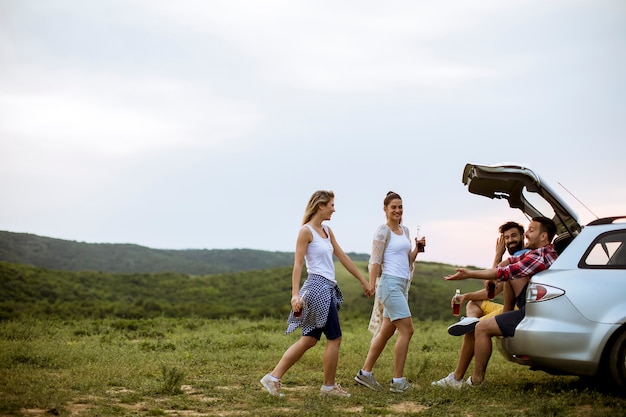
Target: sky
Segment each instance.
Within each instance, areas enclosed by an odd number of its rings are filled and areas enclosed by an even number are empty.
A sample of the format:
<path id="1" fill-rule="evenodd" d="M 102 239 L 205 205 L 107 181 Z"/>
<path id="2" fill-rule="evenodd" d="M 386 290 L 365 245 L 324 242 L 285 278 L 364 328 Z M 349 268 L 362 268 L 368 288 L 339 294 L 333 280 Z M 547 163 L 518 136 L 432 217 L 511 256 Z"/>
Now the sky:
<path id="1" fill-rule="evenodd" d="M 511 162 L 531 167 L 563 197 L 586 224 L 597 216 L 626 215 L 626 3 L 622 0 L 456 0 L 441 2 L 412 0 L 368 1 L 113 0 L 94 2 L 79 0 L 0 0 L 0 230 L 92 243 L 131 243 L 158 249 L 252 249 L 293 252 L 307 201 L 315 190 L 334 190 L 336 211 L 329 224 L 344 252 L 370 253 L 374 230 L 385 221 L 382 200 L 391 189 L 403 196 L 404 222 L 414 234 L 418 224 L 427 240 L 426 252 L 417 259 L 461 265 L 491 266 L 498 225 L 512 219 L 528 225 L 527 218 L 504 202 L 469 194 L 461 179 L 465 163 L 491 164 Z"/>

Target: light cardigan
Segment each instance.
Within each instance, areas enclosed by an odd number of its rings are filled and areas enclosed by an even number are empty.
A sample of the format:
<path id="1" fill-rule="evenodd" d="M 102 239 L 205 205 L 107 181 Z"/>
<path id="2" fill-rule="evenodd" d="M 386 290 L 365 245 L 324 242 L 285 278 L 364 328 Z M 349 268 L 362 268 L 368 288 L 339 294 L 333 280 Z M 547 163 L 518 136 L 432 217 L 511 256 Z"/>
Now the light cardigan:
<path id="1" fill-rule="evenodd" d="M 384 254 L 390 239 L 391 230 L 385 223 L 376 229 L 372 246 L 372 251 L 367 268 L 371 269 L 372 265 L 377 264 L 381 264 L 381 274 L 384 261 Z M 376 293 L 368 329 L 375 337 L 382 325 L 384 308 Z M 400 225 L 406 238 L 410 241 L 409 230 L 406 226 Z M 410 279 L 413 277 L 414 265 L 410 264 Z M 407 261 L 410 263 L 410 257 Z M 377 279 L 377 286 L 379 282 Z"/>

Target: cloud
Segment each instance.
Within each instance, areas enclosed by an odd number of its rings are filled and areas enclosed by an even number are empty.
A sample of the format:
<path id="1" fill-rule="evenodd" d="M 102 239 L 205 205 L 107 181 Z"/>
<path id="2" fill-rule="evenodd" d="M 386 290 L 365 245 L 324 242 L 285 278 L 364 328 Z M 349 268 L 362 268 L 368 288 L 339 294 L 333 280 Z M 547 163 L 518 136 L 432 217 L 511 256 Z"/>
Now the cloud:
<path id="1" fill-rule="evenodd" d="M 296 2 L 274 1 L 263 2 L 237 1 L 187 2 L 143 1 L 142 6 L 164 19 L 196 32 L 213 35 L 234 46 L 251 59 L 266 81 L 274 85 L 317 92 L 368 93 L 403 88 L 451 89 L 460 84 L 484 78 L 498 77 L 506 63 L 483 61 L 469 54 L 459 53 L 455 45 L 448 47 L 446 42 L 458 38 L 457 43 L 468 32 L 479 30 L 498 15 L 523 14 L 527 3 L 519 1 L 503 2 L 485 0 L 471 3 L 456 1 L 447 7 L 435 6 L 427 2 Z"/>
<path id="2" fill-rule="evenodd" d="M 244 134 L 260 122 L 261 116 L 252 102 L 219 96 L 207 90 L 206 86 L 183 82 L 175 79 L 145 78 L 126 78 L 91 76 L 66 76 L 59 74 L 59 78 L 42 83 L 51 85 L 27 93 L 5 94 L 0 99 L 2 129 L 5 134 L 19 136 L 27 141 L 48 142 L 52 145 L 83 147 L 98 152 L 127 154 L 151 148 L 172 146 L 206 146 L 217 145 Z"/>

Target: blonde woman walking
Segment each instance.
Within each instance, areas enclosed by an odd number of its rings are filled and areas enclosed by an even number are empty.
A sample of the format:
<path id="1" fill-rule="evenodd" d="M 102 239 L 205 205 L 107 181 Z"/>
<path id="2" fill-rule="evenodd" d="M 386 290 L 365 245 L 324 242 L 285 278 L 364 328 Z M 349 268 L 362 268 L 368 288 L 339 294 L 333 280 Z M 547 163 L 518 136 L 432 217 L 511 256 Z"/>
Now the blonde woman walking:
<path id="1" fill-rule="evenodd" d="M 337 284 L 333 260 L 333 254 L 349 272 L 360 281 L 365 295 L 369 298 L 373 293 L 373 288 L 363 277 L 353 262 L 345 253 L 337 242 L 331 229 L 324 222 L 329 221 L 335 211 L 334 202 L 334 193 L 330 191 L 315 191 L 307 204 L 302 226 L 298 234 L 292 276 L 292 285 L 291 310 L 286 333 L 290 333 L 302 326 L 302 337 L 287 349 L 274 369 L 263 377 L 260 382 L 271 395 L 283 397 L 281 378 L 302 356 L 320 340 L 323 333 L 326 337 L 327 341 L 323 357 L 323 384 L 320 390 L 322 395 L 345 397 L 351 396 L 335 380 L 342 334 L 338 313 L 343 300 L 342 294 Z M 306 263 L 308 277 L 300 289 L 300 280 L 302 269 Z"/>

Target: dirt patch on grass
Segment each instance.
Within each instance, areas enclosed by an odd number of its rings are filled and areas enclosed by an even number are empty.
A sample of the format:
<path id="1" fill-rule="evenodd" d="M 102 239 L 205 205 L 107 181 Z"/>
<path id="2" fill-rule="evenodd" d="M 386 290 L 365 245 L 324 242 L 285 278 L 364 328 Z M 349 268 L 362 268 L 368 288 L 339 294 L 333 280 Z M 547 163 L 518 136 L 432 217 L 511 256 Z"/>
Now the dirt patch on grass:
<path id="1" fill-rule="evenodd" d="M 416 404 L 412 402 L 404 402 L 402 403 L 394 404 L 389 406 L 390 409 L 395 412 L 412 414 L 413 413 L 419 413 L 428 409 L 429 407 L 421 405 Z"/>
<path id="2" fill-rule="evenodd" d="M 123 387 L 115 387 L 107 390 L 108 398 L 91 396 L 81 397 L 70 403 L 64 405 L 60 411 L 55 408 L 49 410 L 32 408 L 20 410 L 24 416 L 48 417 L 68 413 L 73 416 L 83 415 L 91 409 L 97 408 L 99 403 L 106 402 L 114 403 L 116 407 L 124 409 L 133 414 L 140 414 L 149 410 L 147 403 L 142 401 L 134 403 L 122 403 L 117 396 L 131 394 L 133 390 Z M 234 407 L 230 410 L 217 410 L 213 409 L 208 413 L 190 409 L 160 410 L 166 415 L 173 415 L 185 417 L 199 417 L 212 416 L 231 417 L 253 415 L 253 410 L 245 410 L 243 403 L 240 407 Z M 403 414 L 412 415 L 420 413 L 430 408 L 407 401 L 379 408 L 384 417 L 386 411 L 392 415 Z M 219 398 L 206 396 L 202 390 L 197 389 L 190 385 L 182 385 L 181 390 L 184 395 L 204 403 L 218 402 Z M 345 414 L 362 414 L 364 406 L 352 405 L 341 408 Z M 311 387 L 289 387 L 285 391 L 300 392 L 312 391 Z M 241 386 L 221 386 L 215 388 L 225 391 L 241 389 Z M 294 409 L 288 408 L 276 409 L 277 412 L 288 413 Z M 152 398 L 155 402 L 160 403 L 161 398 Z M 580 415 L 586 416 L 586 409 Z"/>

